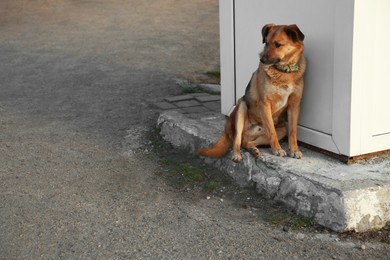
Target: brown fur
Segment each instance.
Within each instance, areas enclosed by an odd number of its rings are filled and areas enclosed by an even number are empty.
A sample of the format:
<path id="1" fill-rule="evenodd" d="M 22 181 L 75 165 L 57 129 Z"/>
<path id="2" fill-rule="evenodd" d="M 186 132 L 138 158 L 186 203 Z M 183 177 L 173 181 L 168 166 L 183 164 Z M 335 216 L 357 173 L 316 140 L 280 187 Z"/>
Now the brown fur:
<path id="1" fill-rule="evenodd" d="M 224 132 L 216 144 L 212 147 L 199 150 L 200 155 L 212 157 L 223 157 L 233 144 L 233 151 L 232 160 L 238 162 L 242 160 L 240 150 L 241 146 L 253 153 L 258 158 L 261 154 L 257 147 L 261 145 L 270 145 L 274 154 L 280 156 L 286 156 L 286 152 L 281 148 L 279 140 L 288 134 L 285 125 L 286 116 L 288 123 L 288 133 L 290 157 L 302 158 L 302 154 L 298 148 L 296 135 L 302 94 L 304 84 L 303 77 L 306 66 L 306 60 L 302 55 L 304 48 L 303 44 L 304 36 L 296 25 L 281 25 L 267 24 L 262 28 L 263 43 L 266 44 L 263 51 L 260 55 L 260 61 L 258 69 L 254 72 L 249 83 L 244 96 L 240 99 L 227 121 Z M 289 72 L 290 67 L 299 71 Z"/>

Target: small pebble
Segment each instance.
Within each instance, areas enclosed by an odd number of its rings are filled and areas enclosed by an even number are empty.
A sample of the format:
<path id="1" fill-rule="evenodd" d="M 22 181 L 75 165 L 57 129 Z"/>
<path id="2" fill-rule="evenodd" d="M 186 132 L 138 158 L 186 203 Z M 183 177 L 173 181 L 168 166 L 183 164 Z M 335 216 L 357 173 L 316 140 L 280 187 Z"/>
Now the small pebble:
<path id="1" fill-rule="evenodd" d="M 206 198 L 207 200 L 211 200 L 209 199 L 212 197 L 208 196 Z"/>
<path id="2" fill-rule="evenodd" d="M 223 202 L 223 199 L 221 197 L 220 201 Z"/>
<path id="3" fill-rule="evenodd" d="M 290 227 L 286 225 L 284 226 L 283 227 L 283 231 L 288 232 L 290 231 Z"/>
<path id="4" fill-rule="evenodd" d="M 363 245 L 361 245 L 361 249 L 364 250 L 366 249 L 366 247 L 363 243 Z"/>

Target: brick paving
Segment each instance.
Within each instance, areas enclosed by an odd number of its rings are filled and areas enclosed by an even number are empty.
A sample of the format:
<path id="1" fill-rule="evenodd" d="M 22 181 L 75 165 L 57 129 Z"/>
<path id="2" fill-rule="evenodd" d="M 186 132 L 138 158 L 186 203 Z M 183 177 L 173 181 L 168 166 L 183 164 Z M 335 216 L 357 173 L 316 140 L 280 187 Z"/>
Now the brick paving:
<path id="1" fill-rule="evenodd" d="M 192 94 L 187 94 L 178 96 L 170 97 L 165 98 L 163 101 L 155 103 L 158 108 L 163 111 L 171 110 L 175 110 L 180 112 L 184 114 L 192 114 L 212 112 L 216 112 L 221 113 L 221 100 L 220 95 L 214 95 L 206 93 L 194 93 Z"/>

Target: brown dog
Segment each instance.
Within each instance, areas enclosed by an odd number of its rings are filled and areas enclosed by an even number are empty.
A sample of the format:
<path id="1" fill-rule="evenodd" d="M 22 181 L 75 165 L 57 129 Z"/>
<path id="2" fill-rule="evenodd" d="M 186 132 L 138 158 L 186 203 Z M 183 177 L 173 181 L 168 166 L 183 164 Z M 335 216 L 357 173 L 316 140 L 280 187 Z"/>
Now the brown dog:
<path id="1" fill-rule="evenodd" d="M 221 157 L 225 155 L 233 143 L 233 151 L 232 160 L 238 162 L 242 160 L 240 150 L 241 146 L 253 153 L 258 158 L 261 154 L 256 146 L 263 145 L 270 145 L 274 154 L 280 156 L 286 156 L 286 152 L 281 148 L 279 140 L 287 134 L 285 123 L 287 114 L 290 156 L 300 159 L 302 155 L 298 147 L 296 134 L 302 94 L 304 84 L 303 77 L 306 66 L 306 60 L 302 55 L 304 48 L 303 43 L 304 35 L 296 25 L 281 25 L 267 24 L 262 29 L 263 42 L 265 46 L 263 51 L 260 55 L 260 61 L 258 69 L 254 72 L 243 97 L 239 101 L 227 121 L 224 132 L 218 141 L 213 147 L 199 150 L 200 155 L 212 157 Z"/>

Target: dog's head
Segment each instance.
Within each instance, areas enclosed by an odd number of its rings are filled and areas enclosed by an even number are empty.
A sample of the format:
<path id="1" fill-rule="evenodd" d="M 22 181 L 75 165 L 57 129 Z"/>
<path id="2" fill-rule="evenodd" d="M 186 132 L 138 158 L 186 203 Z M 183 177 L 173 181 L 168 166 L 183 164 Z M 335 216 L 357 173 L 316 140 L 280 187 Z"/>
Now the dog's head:
<path id="1" fill-rule="evenodd" d="M 304 49 L 303 45 L 304 35 L 300 30 L 295 24 L 291 25 L 282 25 L 266 24 L 262 29 L 263 44 L 265 42 L 265 46 L 263 51 L 260 55 L 260 60 L 263 64 L 270 65 L 284 65 L 295 64 L 300 58 Z"/>

